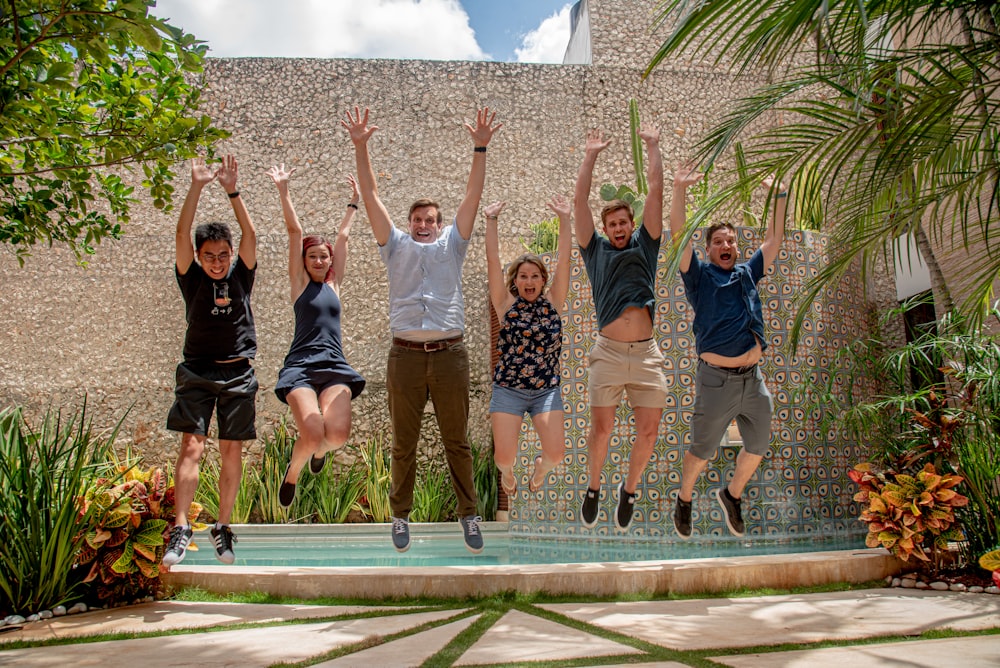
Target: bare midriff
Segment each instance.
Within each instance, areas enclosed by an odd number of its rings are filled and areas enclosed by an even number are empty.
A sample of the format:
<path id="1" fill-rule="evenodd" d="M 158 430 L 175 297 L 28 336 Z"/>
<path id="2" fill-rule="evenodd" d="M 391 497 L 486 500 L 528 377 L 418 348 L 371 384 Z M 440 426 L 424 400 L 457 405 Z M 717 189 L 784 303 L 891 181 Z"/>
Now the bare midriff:
<path id="1" fill-rule="evenodd" d="M 758 363 L 762 357 L 762 349 L 758 341 L 754 347 L 741 355 L 733 357 L 725 356 L 709 352 L 705 352 L 701 353 L 700 358 L 706 362 L 713 365 L 723 367 L 740 367 L 754 365 Z"/>
<path id="2" fill-rule="evenodd" d="M 619 317 L 600 330 L 600 334 L 606 338 L 621 342 L 633 342 L 647 340 L 653 337 L 653 324 L 648 309 L 641 307 L 627 307 Z"/>

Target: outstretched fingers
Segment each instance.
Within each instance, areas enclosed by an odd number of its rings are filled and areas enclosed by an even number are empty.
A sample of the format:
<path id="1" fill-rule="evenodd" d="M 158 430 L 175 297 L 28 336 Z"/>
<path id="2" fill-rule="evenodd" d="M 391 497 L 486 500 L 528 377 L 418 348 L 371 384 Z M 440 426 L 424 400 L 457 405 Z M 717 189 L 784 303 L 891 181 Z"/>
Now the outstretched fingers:
<path id="1" fill-rule="evenodd" d="M 378 129 L 378 126 L 368 126 L 369 116 L 370 111 L 367 107 L 362 111 L 359 106 L 355 106 L 353 113 L 349 109 L 346 113 L 345 118 L 340 121 L 342 127 L 348 130 L 351 140 L 357 143 L 365 141 Z"/>
<path id="2" fill-rule="evenodd" d="M 547 207 L 559 216 L 563 216 L 567 217 L 571 215 L 572 211 L 572 202 L 562 194 L 558 194 L 553 196 L 547 204 Z"/>
<path id="3" fill-rule="evenodd" d="M 585 150 L 591 152 L 600 152 L 607 148 L 611 143 L 611 139 L 605 139 L 602 132 L 597 129 L 592 129 L 588 131 L 586 138 Z"/>

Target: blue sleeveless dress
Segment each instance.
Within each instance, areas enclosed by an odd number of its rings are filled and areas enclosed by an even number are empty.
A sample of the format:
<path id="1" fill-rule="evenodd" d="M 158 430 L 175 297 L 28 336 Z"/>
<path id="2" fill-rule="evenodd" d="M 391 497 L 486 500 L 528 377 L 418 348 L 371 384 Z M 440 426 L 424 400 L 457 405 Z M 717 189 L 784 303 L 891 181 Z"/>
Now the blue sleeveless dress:
<path id="1" fill-rule="evenodd" d="M 338 384 L 350 387 L 352 399 L 357 397 L 363 390 L 366 382 L 364 378 L 348 364 L 344 356 L 341 341 L 341 303 L 336 292 L 326 283 L 311 281 L 294 304 L 295 322 L 295 333 L 290 348 L 278 377 L 275 392 L 281 402 L 287 403 L 287 393 L 300 387 L 310 387 L 318 394 L 328 387 Z"/>

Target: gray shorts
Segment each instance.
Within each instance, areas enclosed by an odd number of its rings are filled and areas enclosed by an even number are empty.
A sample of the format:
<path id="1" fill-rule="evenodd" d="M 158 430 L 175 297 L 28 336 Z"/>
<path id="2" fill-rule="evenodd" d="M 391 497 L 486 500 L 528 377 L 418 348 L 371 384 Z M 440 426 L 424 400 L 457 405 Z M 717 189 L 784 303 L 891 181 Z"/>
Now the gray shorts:
<path id="1" fill-rule="evenodd" d="M 771 419 L 773 411 L 772 398 L 766 386 L 759 365 L 743 372 L 721 369 L 699 360 L 696 376 L 695 401 L 691 426 L 691 443 L 690 452 L 698 458 L 707 460 L 713 457 L 728 426 L 735 419 L 743 441 L 743 448 L 751 454 L 762 456 L 768 452 L 771 432 Z"/>

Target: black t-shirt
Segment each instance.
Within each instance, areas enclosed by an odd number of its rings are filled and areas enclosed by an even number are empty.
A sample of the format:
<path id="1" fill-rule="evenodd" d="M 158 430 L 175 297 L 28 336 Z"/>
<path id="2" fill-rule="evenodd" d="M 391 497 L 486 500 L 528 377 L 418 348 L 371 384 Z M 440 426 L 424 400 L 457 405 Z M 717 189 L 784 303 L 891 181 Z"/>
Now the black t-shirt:
<path id="1" fill-rule="evenodd" d="M 239 358 L 254 358 L 257 347 L 254 321 L 250 300 L 256 269 L 248 269 L 239 255 L 227 275 L 221 280 L 212 280 L 197 262 L 192 262 L 186 274 L 181 275 L 175 265 L 175 274 L 185 303 L 187 327 L 183 355 L 185 362 L 221 361 Z"/>

